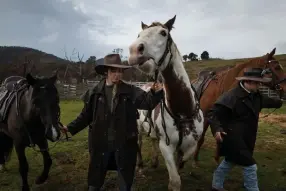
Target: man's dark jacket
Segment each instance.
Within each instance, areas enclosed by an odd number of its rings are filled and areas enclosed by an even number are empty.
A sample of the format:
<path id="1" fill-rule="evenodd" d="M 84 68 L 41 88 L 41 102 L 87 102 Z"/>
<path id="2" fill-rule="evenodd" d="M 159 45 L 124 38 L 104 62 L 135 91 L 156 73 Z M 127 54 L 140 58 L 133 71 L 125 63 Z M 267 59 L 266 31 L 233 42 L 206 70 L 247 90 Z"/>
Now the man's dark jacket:
<path id="1" fill-rule="evenodd" d="M 89 98 L 81 112 L 77 118 L 67 126 L 70 133 L 74 135 L 89 125 L 91 127 L 89 143 L 91 158 L 89 171 L 94 171 L 88 177 L 92 176 L 94 180 L 100 179 L 102 175 L 102 172 L 107 169 L 101 169 L 106 166 L 107 161 L 103 160 L 103 156 L 108 150 L 108 125 L 110 124 L 110 120 L 113 120 L 115 132 L 116 158 L 116 163 L 120 169 L 125 169 L 124 172 L 129 173 L 132 177 L 132 168 L 136 165 L 137 143 L 138 130 L 137 127 L 137 109 L 145 109 L 143 110 L 153 109 L 160 102 L 163 97 L 163 90 L 158 91 L 156 93 L 152 90 L 147 93 L 138 87 L 121 82 L 118 86 L 114 101 L 114 111 L 110 114 L 104 90 L 105 84 L 105 79 L 103 79 L 98 85 L 88 92 Z M 97 184 L 92 182 L 88 185 Z M 108 165 L 108 169 L 113 168 Z M 86 97 L 87 95 L 82 96 Z"/>
<path id="2" fill-rule="evenodd" d="M 238 86 L 229 91 L 225 93 L 218 99 L 209 113 L 208 116 L 213 135 L 217 132 L 225 132 L 228 134 L 223 136 L 223 142 L 219 144 L 219 156 L 225 156 L 226 161 L 234 163 L 240 165 L 247 166 L 255 164 L 256 162 L 253 157 L 253 153 L 255 145 L 257 133 L 258 126 L 259 114 L 262 108 L 280 108 L 282 105 L 282 101 L 278 99 L 273 99 L 263 95 L 259 92 L 255 93 L 249 93 L 239 84 Z"/>

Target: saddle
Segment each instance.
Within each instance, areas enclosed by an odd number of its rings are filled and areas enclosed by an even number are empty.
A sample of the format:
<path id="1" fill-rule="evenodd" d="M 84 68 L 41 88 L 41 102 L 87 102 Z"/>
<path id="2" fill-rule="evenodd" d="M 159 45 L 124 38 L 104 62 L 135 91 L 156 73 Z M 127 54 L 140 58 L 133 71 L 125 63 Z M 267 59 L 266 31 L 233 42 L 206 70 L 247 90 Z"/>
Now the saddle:
<path id="1" fill-rule="evenodd" d="M 199 100 L 200 100 L 201 97 L 204 91 L 208 86 L 212 79 L 213 80 L 215 78 L 216 74 L 216 72 L 211 70 L 203 70 L 205 71 L 201 71 L 198 75 L 198 77 L 195 82 L 192 83 L 193 88 L 195 91 Z"/>
<path id="2" fill-rule="evenodd" d="M 18 90 L 22 87 L 25 80 L 26 79 L 20 76 L 11 76 L 7 78 L 6 78 L 2 84 L 1 86 L 0 93 L 0 122 L 5 122 L 6 118 L 7 120 L 7 115 L 10 108 L 13 102 L 16 97 L 17 91 Z"/>

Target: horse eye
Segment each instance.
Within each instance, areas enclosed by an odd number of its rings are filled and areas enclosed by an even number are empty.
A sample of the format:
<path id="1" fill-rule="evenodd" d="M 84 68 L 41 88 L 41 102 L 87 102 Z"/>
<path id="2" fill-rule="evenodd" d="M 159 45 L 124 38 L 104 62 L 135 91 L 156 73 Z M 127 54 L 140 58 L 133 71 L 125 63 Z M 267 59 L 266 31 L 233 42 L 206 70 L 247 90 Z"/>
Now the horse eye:
<path id="1" fill-rule="evenodd" d="M 167 35 L 165 31 L 164 30 L 159 33 L 163 36 L 166 36 Z"/>

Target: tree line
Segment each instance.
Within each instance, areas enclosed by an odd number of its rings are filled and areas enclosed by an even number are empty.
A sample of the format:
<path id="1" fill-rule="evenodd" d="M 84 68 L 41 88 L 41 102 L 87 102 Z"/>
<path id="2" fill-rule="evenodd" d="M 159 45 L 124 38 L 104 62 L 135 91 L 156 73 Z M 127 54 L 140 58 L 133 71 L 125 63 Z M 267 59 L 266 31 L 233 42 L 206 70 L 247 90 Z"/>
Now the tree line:
<path id="1" fill-rule="evenodd" d="M 183 55 L 183 59 L 185 62 L 189 60 L 190 61 L 197 61 L 199 60 L 198 55 L 192 52 L 191 53 Z M 200 56 L 201 60 L 206 60 L 210 59 L 210 55 L 209 55 L 208 51 L 203 51 Z"/>

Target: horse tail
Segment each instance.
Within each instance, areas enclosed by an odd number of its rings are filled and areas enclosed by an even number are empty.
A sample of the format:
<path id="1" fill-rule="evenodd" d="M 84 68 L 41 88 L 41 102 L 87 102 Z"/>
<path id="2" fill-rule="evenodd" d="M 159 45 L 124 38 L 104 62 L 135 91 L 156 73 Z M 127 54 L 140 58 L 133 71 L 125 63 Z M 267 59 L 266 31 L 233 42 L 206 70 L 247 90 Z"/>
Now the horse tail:
<path id="1" fill-rule="evenodd" d="M 13 139 L 11 138 L 3 132 L 0 131 L 0 164 L 4 164 L 10 160 L 13 148 Z"/>

